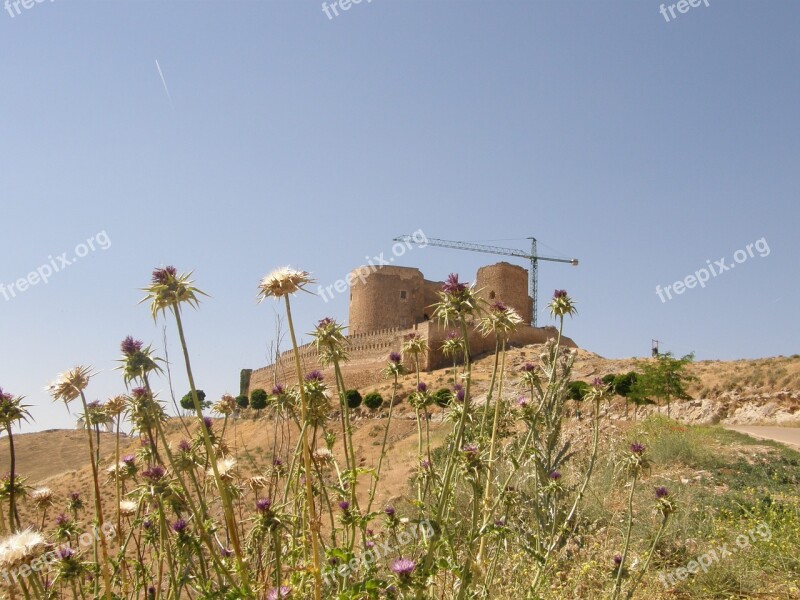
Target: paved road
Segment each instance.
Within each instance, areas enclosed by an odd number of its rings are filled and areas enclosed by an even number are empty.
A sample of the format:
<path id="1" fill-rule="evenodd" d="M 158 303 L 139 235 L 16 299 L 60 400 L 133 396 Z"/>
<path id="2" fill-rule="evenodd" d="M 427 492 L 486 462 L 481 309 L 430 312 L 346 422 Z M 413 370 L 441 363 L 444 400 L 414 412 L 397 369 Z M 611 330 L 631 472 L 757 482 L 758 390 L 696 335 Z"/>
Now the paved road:
<path id="1" fill-rule="evenodd" d="M 734 426 L 726 426 L 726 428 L 750 435 L 757 438 L 764 439 L 770 439 L 800 448 L 800 427 L 753 426 L 744 426 L 736 425 Z"/>

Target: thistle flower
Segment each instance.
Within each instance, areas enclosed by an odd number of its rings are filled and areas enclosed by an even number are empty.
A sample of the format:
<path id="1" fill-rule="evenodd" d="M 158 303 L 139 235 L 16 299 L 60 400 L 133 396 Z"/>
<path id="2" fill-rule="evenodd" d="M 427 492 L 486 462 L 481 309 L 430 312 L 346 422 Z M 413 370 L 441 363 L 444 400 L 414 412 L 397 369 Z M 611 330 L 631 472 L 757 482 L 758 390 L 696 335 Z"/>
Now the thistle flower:
<path id="1" fill-rule="evenodd" d="M 384 510 L 385 514 L 390 518 L 395 516 L 396 512 L 395 508 L 392 506 L 386 506 Z"/>
<path id="2" fill-rule="evenodd" d="M 229 394 L 225 394 L 212 406 L 212 410 L 217 413 L 225 416 L 233 414 L 237 407 L 235 398 Z"/>
<path id="3" fill-rule="evenodd" d="M 480 320 L 480 331 L 485 336 L 492 334 L 501 339 L 506 339 L 517 327 L 523 320 L 515 310 L 498 301 L 493 304 L 490 311 Z"/>
<path id="4" fill-rule="evenodd" d="M 292 590 L 291 586 L 280 586 L 280 588 L 272 588 L 268 591 L 267 596 L 267 600 L 287 600 L 291 598 Z"/>
<path id="5" fill-rule="evenodd" d="M 217 467 L 220 478 L 226 481 L 232 481 L 236 473 L 237 462 L 235 458 L 229 457 L 218 460 Z M 214 476 L 213 469 L 209 469 L 208 473 L 208 477 L 213 478 Z"/>
<path id="6" fill-rule="evenodd" d="M 188 527 L 188 523 L 183 519 L 179 519 L 170 526 L 172 530 L 179 535 L 184 534 Z"/>
<path id="7" fill-rule="evenodd" d="M 17 533 L 11 535 L 0 541 L 0 568 L 8 570 L 22 564 L 30 561 L 43 553 L 46 547 L 46 542 L 44 537 L 39 533 L 31 529 L 26 529 Z"/>
<path id="8" fill-rule="evenodd" d="M 120 346 L 120 348 L 123 354 L 124 355 L 129 357 L 142 350 L 143 346 L 143 342 L 135 339 L 131 336 L 127 336 L 123 341 Z"/>
<path id="9" fill-rule="evenodd" d="M 655 495 L 656 499 L 660 500 L 669 496 L 669 492 L 667 488 L 662 486 L 655 488 Z"/>
<path id="10" fill-rule="evenodd" d="M 256 509 L 258 512 L 263 514 L 269 512 L 271 509 L 272 504 L 272 500 L 268 498 L 262 498 L 256 501 Z"/>
<path id="11" fill-rule="evenodd" d="M 416 567 L 416 563 L 412 560 L 403 558 L 399 558 L 391 564 L 391 571 L 401 579 L 409 579 Z"/>
<path id="12" fill-rule="evenodd" d="M 563 316 L 568 315 L 572 316 L 577 313 L 574 301 L 570 298 L 565 290 L 555 290 L 553 297 L 549 305 L 549 309 L 552 316 L 564 318 Z"/>
<path id="13" fill-rule="evenodd" d="M 318 351 L 320 363 L 324 366 L 330 365 L 336 362 L 342 362 L 347 360 L 348 356 L 345 348 L 348 342 L 344 332 L 345 326 L 339 324 L 334 320 L 330 318 L 320 320 L 312 335 L 314 339 L 314 343 Z"/>
<path id="14" fill-rule="evenodd" d="M 185 439 L 181 439 L 181 440 L 178 445 L 178 448 L 180 452 L 187 453 L 191 451 L 192 450 L 192 446 L 190 442 L 189 441 Z"/>
<path id="15" fill-rule="evenodd" d="M 323 382 L 324 378 L 323 374 L 318 370 L 313 370 L 305 375 L 304 380 L 309 383 L 316 382 Z"/>
<path id="16" fill-rule="evenodd" d="M 644 454 L 645 450 L 646 449 L 644 445 L 638 442 L 636 442 L 630 445 L 630 451 L 634 454 L 638 456 L 640 456 Z"/>
<path id="17" fill-rule="evenodd" d="M 320 463 L 326 464 L 332 461 L 334 457 L 332 453 L 328 448 L 324 447 L 320 447 L 315 449 L 311 457 L 316 461 Z"/>
<path id="18" fill-rule="evenodd" d="M 344 512 L 348 512 L 350 508 L 350 504 L 348 501 L 344 500 L 338 503 L 339 508 Z"/>
<path id="19" fill-rule="evenodd" d="M 447 326 L 452 322 L 457 322 L 481 311 L 481 301 L 478 297 L 473 287 L 459 281 L 457 274 L 450 274 L 442 287 L 442 291 L 438 293 L 440 300 L 436 305 L 434 312 L 434 317 Z"/>
<path id="20" fill-rule="evenodd" d="M 61 400 L 67 404 L 79 397 L 82 391 L 88 386 L 90 379 L 94 374 L 90 367 L 77 366 L 72 369 L 59 375 L 57 380 L 49 385 L 46 389 L 55 401 Z"/>
<path id="21" fill-rule="evenodd" d="M 73 511 L 77 511 L 83 508 L 84 505 L 79 492 L 72 491 L 68 496 L 68 506 L 69 510 Z"/>
<path id="22" fill-rule="evenodd" d="M 263 278 L 258 287 L 258 299 L 259 303 L 267 298 L 272 297 L 277 299 L 302 290 L 308 285 L 314 282 L 309 273 L 305 271 L 295 270 L 288 266 L 273 271 Z"/>
<path id="23" fill-rule="evenodd" d="M 401 362 L 402 358 L 400 353 L 392 351 L 389 355 L 389 361 L 393 363 L 398 364 Z"/>
<path id="24" fill-rule="evenodd" d="M 126 395 L 118 395 L 108 399 L 105 404 L 105 412 L 110 417 L 115 417 L 119 415 L 124 411 L 129 399 Z"/>
<path id="25" fill-rule="evenodd" d="M 164 312 L 168 309 L 176 310 L 179 305 L 184 302 L 195 308 L 199 305 L 198 295 L 207 295 L 192 285 L 191 272 L 179 275 L 173 266 L 153 270 L 151 285 L 143 289 L 147 294 L 139 303 L 151 300 L 151 312 L 155 321 L 159 312 Z"/>
<path id="26" fill-rule="evenodd" d="M 478 456 L 479 450 L 478 446 L 473 443 L 469 443 L 463 445 L 461 449 L 462 452 L 468 460 L 473 460 Z"/>
<path id="27" fill-rule="evenodd" d="M 46 487 L 42 487 L 32 491 L 29 496 L 32 502 L 38 509 L 43 510 L 53 505 L 53 493 L 51 489 Z"/>
<path id="28" fill-rule="evenodd" d="M 426 383 L 422 382 L 421 382 L 417 384 L 417 391 L 424 394 L 428 391 L 428 387 Z"/>
<path id="29" fill-rule="evenodd" d="M 562 476 L 560 472 L 556 470 L 554 470 L 549 473 L 549 477 L 551 481 L 556 481 L 560 480 Z"/>
<path id="30" fill-rule="evenodd" d="M 119 504 L 120 515 L 126 517 L 135 515 L 137 511 L 138 507 L 138 503 L 128 500 L 122 500 Z"/>
<path id="31" fill-rule="evenodd" d="M 160 481 L 165 475 L 165 470 L 161 465 L 156 465 L 148 468 L 141 473 L 142 477 L 152 483 L 156 483 Z"/>

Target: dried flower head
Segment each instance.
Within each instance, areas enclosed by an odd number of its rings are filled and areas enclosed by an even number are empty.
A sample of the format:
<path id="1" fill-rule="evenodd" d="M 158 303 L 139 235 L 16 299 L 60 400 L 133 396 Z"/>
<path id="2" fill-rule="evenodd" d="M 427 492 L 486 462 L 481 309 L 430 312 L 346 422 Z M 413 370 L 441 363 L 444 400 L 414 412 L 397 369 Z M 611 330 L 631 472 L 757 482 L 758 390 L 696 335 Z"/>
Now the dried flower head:
<path id="1" fill-rule="evenodd" d="M 68 403 L 79 397 L 82 391 L 86 389 L 93 374 L 91 367 L 77 366 L 72 369 L 59 375 L 57 380 L 46 388 L 55 401 L 61 400 L 68 404 Z"/>
<path id="2" fill-rule="evenodd" d="M 22 564 L 30 561 L 43 553 L 46 547 L 46 540 L 41 534 L 31 529 L 26 529 L 11 535 L 0 541 L 0 569 L 9 570 Z"/>
<path id="3" fill-rule="evenodd" d="M 296 270 L 287 266 L 274 270 L 262 279 L 258 286 L 258 299 L 260 303 L 265 299 L 271 297 L 278 299 L 287 295 L 296 293 L 301 290 L 306 291 L 304 287 L 314 282 L 309 273 L 305 271 Z"/>
<path id="4" fill-rule="evenodd" d="M 42 510 L 52 506 L 54 501 L 53 496 L 53 492 L 50 488 L 42 487 L 33 490 L 30 494 L 29 497 L 32 502 L 38 509 Z"/>
<path id="5" fill-rule="evenodd" d="M 120 515 L 128 517 L 136 514 L 138 507 L 137 503 L 133 501 L 127 500 L 122 500 L 119 505 Z"/>

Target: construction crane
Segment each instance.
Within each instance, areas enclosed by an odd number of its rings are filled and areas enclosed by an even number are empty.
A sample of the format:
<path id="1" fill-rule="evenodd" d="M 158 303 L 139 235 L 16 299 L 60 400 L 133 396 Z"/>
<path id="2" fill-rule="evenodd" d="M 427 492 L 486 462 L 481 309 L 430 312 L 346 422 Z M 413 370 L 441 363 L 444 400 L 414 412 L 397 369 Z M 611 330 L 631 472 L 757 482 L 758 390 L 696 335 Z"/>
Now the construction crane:
<path id="1" fill-rule="evenodd" d="M 531 325 L 537 328 L 538 296 L 538 261 L 568 263 L 574 266 L 578 266 L 579 262 L 576 258 L 569 259 L 539 256 L 537 254 L 537 239 L 532 237 L 528 238 L 531 242 L 531 249 L 530 253 L 520 250 L 479 244 L 468 242 L 451 241 L 433 238 L 427 238 L 421 241 L 410 235 L 397 236 L 393 241 L 413 243 L 420 245 L 428 245 L 461 250 L 466 250 L 492 254 L 518 257 L 530 260 L 530 265 L 528 293 L 532 300 L 532 312 Z"/>

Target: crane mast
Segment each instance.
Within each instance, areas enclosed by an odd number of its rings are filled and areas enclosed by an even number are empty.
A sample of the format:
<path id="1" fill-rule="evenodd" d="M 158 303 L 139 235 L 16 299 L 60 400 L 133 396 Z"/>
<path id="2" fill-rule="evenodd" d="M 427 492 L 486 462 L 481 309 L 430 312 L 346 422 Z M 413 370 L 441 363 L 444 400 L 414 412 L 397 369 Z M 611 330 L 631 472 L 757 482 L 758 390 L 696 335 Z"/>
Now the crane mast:
<path id="1" fill-rule="evenodd" d="M 426 238 L 423 243 L 408 235 L 397 236 L 393 241 L 421 244 L 460 250 L 464 250 L 522 258 L 530 261 L 530 266 L 528 286 L 528 293 L 532 301 L 532 311 L 531 326 L 537 327 L 538 297 L 538 261 L 544 261 L 566 263 L 576 266 L 580 263 L 576 258 L 569 259 L 541 256 L 537 256 L 537 241 L 535 237 L 526 238 L 532 241 L 530 254 L 522 250 L 465 242 L 446 240 L 434 238 Z"/>

